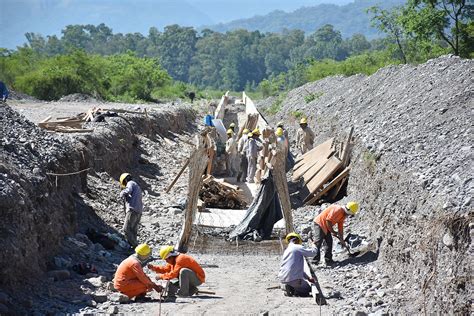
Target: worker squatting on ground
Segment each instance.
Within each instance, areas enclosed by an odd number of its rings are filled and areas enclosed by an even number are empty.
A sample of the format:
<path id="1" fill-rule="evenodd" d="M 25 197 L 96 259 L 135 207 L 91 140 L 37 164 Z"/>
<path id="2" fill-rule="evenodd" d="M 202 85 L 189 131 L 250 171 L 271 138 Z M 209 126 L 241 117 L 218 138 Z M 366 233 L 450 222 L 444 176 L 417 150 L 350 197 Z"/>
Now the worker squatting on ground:
<path id="1" fill-rule="evenodd" d="M 0 81 L 0 94 L 2 102 L 5 103 L 8 98 L 9 94 L 9 92 L 4 82 Z"/>
<path id="2" fill-rule="evenodd" d="M 259 129 L 257 128 L 252 131 L 252 132 L 248 134 L 249 139 L 247 142 L 247 147 L 246 151 L 248 162 L 247 183 L 254 183 L 254 179 L 256 171 L 258 155 L 258 152 L 263 149 L 263 145 L 259 139 L 260 133 Z"/>
<path id="3" fill-rule="evenodd" d="M 124 229 L 125 236 L 128 242 L 132 247 L 136 247 L 138 244 L 137 238 L 138 228 L 140 221 L 143 209 L 142 196 L 142 191 L 139 185 L 134 181 L 132 179 L 131 175 L 127 173 L 123 173 L 120 177 L 119 181 L 122 188 L 124 188 L 120 193 L 120 197 L 124 199 L 125 203 L 126 213 L 123 230 Z"/>
<path id="4" fill-rule="evenodd" d="M 313 148 L 313 147 L 315 136 L 313 132 L 307 123 L 307 118 L 302 118 L 300 122 L 300 129 L 298 129 L 297 134 L 297 146 L 300 150 L 301 154 L 304 154 Z"/>
<path id="5" fill-rule="evenodd" d="M 285 239 L 287 241 L 288 245 L 283 255 L 278 276 L 279 279 L 282 284 L 282 288 L 287 296 L 309 296 L 311 291 L 310 283 L 314 283 L 314 280 L 304 272 L 304 257 L 314 257 L 317 252 L 316 246 L 310 249 L 302 247 L 302 239 L 300 235 L 294 232 L 288 234 Z"/>
<path id="6" fill-rule="evenodd" d="M 162 280 L 170 280 L 178 278 L 178 282 L 170 282 L 168 293 L 168 297 L 181 296 L 191 296 L 198 292 L 198 286 L 205 282 L 205 272 L 195 259 L 188 255 L 175 251 L 173 246 L 163 246 L 160 250 L 160 257 L 168 263 L 165 267 L 161 266 L 149 264 L 147 268 L 158 273 L 155 279 Z"/>
<path id="7" fill-rule="evenodd" d="M 126 295 L 130 298 L 136 297 L 136 300 L 140 300 L 144 298 L 148 292 L 154 289 L 159 292 L 162 292 L 162 287 L 152 282 L 148 276 L 143 272 L 143 267 L 150 258 L 151 256 L 151 248 L 146 244 L 141 244 L 135 248 L 135 253 L 122 261 L 118 267 L 113 281 L 114 283 L 114 288 L 118 291 Z"/>
<path id="8" fill-rule="evenodd" d="M 332 264 L 333 262 L 332 255 L 333 235 L 339 239 L 342 247 L 347 248 L 343 235 L 343 227 L 344 221 L 347 216 L 354 216 L 359 209 L 359 203 L 351 201 L 353 202 L 348 202 L 346 206 L 342 206 L 334 204 L 331 205 L 327 208 L 314 219 L 314 242 L 318 250 L 313 259 L 313 264 L 318 264 L 320 260 L 320 248 L 324 240 L 325 242 L 325 260 L 326 264 Z M 338 228 L 337 234 L 334 230 L 333 226 L 337 224 Z"/>
<path id="9" fill-rule="evenodd" d="M 239 169 L 237 176 L 237 181 L 239 182 L 245 180 L 246 175 L 247 177 L 248 162 L 246 154 L 246 147 L 248 139 L 248 135 L 250 131 L 248 129 L 244 129 L 243 132 L 242 137 L 239 139 L 237 149 L 238 155 L 240 160 L 240 164 Z"/>
<path id="10" fill-rule="evenodd" d="M 226 147 L 225 149 L 227 157 L 227 167 L 230 177 L 237 176 L 239 165 L 237 149 L 237 141 L 235 137 L 234 138 L 234 133 L 231 129 L 227 129 L 227 136 L 228 138 L 226 142 Z"/>

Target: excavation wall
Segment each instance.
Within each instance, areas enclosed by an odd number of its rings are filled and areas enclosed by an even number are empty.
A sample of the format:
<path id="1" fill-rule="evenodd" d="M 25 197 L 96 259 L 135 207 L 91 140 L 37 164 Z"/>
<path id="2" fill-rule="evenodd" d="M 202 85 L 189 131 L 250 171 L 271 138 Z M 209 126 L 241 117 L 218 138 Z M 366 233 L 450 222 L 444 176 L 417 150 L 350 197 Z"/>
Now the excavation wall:
<path id="1" fill-rule="evenodd" d="M 332 77 L 308 84 L 290 92 L 284 101 L 282 111 L 274 118 L 274 122 L 285 120 L 294 141 L 299 116 L 308 115 L 310 124 L 317 136 L 317 142 L 321 142 L 334 135 L 345 136 L 354 125 L 356 143 L 353 153 L 347 200 L 353 199 L 361 201 L 362 210 L 351 223 L 352 230 L 369 237 L 379 246 L 378 267 L 401 289 L 399 301 L 392 303 L 392 309 L 404 313 L 436 312 L 447 313 L 468 313 L 470 308 L 469 298 L 472 294 L 470 288 L 473 224 L 472 195 L 474 189 L 473 174 L 472 110 L 474 105 L 474 87 L 473 82 L 474 62 L 451 56 L 445 56 L 418 66 L 406 65 L 381 69 L 372 76 Z M 272 105 L 271 99 L 259 105 L 263 107 Z"/>
<path id="2" fill-rule="evenodd" d="M 46 271 L 51 258 L 58 250 L 65 236 L 70 235 L 78 230 L 78 223 L 92 214 L 83 214 L 91 208 L 84 207 L 83 195 L 88 193 L 88 175 L 106 173 L 117 179 L 121 173 L 132 165 L 140 163 L 139 135 L 144 135 L 152 139 L 164 136 L 170 137 L 171 133 L 189 129 L 196 113 L 187 107 L 169 107 L 164 110 L 153 111 L 146 115 L 122 115 L 116 118 L 108 118 L 107 124 L 97 124 L 93 133 L 84 134 L 62 135 L 44 131 L 7 106 L 1 106 L 0 111 L 1 136 L 0 141 L 0 249 L 0 264 L 2 268 L 0 272 L 0 288 L 7 290 L 32 281 Z M 96 216 L 96 225 L 106 225 Z M 58 176 L 50 174 L 62 174 L 73 173 L 83 171 L 77 174 Z"/>

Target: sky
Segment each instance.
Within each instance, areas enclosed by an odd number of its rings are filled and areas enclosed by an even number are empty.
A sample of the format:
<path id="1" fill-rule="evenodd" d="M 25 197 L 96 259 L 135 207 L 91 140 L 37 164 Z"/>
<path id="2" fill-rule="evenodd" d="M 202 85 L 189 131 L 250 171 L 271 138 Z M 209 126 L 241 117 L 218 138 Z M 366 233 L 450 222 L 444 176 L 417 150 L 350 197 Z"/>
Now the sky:
<path id="1" fill-rule="evenodd" d="M 139 32 L 147 36 L 150 27 L 155 26 L 161 31 L 165 25 L 175 24 L 197 27 L 265 14 L 275 10 L 293 11 L 304 6 L 314 6 L 322 3 L 347 4 L 352 0 L 0 0 L 0 47 L 12 49 L 26 42 L 25 33 L 30 32 L 39 33 L 43 35 L 60 35 L 62 30 L 66 25 L 75 24 L 92 24 L 96 25 L 103 23 L 112 28 L 114 32 L 128 33 Z"/>

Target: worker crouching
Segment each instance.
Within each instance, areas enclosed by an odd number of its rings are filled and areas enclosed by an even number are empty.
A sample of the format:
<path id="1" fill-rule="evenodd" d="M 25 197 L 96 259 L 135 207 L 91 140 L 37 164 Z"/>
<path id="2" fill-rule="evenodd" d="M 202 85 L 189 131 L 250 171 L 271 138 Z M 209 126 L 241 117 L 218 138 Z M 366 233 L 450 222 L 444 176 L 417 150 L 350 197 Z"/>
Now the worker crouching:
<path id="1" fill-rule="evenodd" d="M 205 272 L 195 259 L 188 255 L 175 251 L 173 246 L 163 246 L 160 250 L 160 257 L 168 263 L 165 267 L 161 266 L 149 264 L 148 268 L 157 273 L 156 279 L 161 280 L 168 280 L 170 281 L 168 293 L 168 297 L 180 296 L 185 297 L 198 293 L 198 286 L 205 282 Z M 170 280 L 178 278 L 178 282 Z"/>
<path id="2" fill-rule="evenodd" d="M 152 282 L 148 276 L 144 272 L 142 268 L 151 257 L 151 248 L 146 244 L 141 244 L 135 248 L 135 253 L 124 260 L 121 263 L 118 267 L 114 279 L 114 288 L 121 293 L 127 295 L 131 300 L 134 296 L 138 300 L 143 299 L 149 291 L 154 289 L 158 292 L 162 292 L 162 287 Z"/>
<path id="3" fill-rule="evenodd" d="M 300 235 L 294 232 L 287 235 L 285 239 L 287 241 L 288 245 L 283 255 L 279 272 L 278 277 L 281 283 L 286 296 L 300 296 L 305 297 L 310 295 L 311 291 L 310 283 L 314 283 L 314 280 L 304 272 L 304 257 L 314 257 L 318 251 L 315 247 L 311 248 L 304 248 L 302 245 L 302 239 Z"/>

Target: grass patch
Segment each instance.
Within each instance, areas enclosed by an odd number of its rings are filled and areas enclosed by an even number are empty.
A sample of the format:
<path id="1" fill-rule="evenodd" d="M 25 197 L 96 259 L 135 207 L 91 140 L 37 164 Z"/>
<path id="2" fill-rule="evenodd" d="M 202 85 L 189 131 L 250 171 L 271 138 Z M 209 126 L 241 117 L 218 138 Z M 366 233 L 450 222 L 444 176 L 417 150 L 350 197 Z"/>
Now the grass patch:
<path id="1" fill-rule="evenodd" d="M 297 111 L 292 111 L 291 114 L 294 118 L 299 119 L 303 117 L 304 115 L 304 113 L 300 111 L 296 110 Z"/>
<path id="2" fill-rule="evenodd" d="M 311 101 L 317 100 L 322 96 L 325 94 L 322 92 L 316 92 L 314 93 L 310 93 L 304 97 L 305 102 L 308 103 L 313 102 Z"/>
<path id="3" fill-rule="evenodd" d="M 379 158 L 377 155 L 369 151 L 365 151 L 362 157 L 366 167 L 368 170 L 370 174 L 374 174 L 376 166 L 376 164 Z"/>

